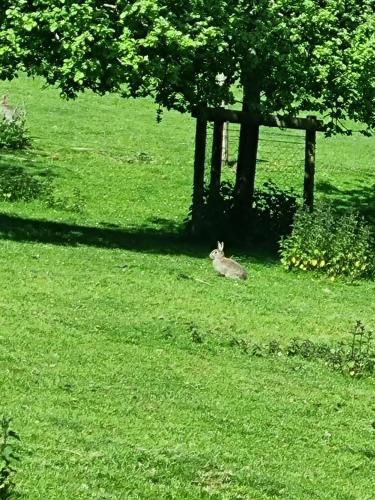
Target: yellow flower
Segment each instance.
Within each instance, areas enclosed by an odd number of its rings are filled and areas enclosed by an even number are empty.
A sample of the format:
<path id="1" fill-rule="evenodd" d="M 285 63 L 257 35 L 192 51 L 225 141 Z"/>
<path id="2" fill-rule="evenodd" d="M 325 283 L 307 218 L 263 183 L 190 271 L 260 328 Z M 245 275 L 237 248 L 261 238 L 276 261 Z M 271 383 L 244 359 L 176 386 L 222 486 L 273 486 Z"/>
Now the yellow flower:
<path id="1" fill-rule="evenodd" d="M 324 267 L 325 266 L 325 262 L 324 259 L 320 261 L 319 266 L 320 267 Z"/>
<path id="2" fill-rule="evenodd" d="M 311 260 L 311 265 L 314 267 L 316 267 L 318 263 L 319 262 L 315 259 Z"/>

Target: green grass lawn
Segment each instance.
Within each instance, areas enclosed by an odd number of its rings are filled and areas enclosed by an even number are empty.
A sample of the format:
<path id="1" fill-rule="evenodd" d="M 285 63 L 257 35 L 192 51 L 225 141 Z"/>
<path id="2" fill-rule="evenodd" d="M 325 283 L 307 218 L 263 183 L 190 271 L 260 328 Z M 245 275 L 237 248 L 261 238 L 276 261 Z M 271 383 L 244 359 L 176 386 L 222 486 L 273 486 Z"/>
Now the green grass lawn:
<path id="1" fill-rule="evenodd" d="M 274 258 L 232 250 L 250 271 L 247 283 L 217 278 L 208 257 L 210 247 L 180 240 L 175 232 L 186 215 L 191 199 L 194 123 L 190 117 L 169 112 L 157 126 L 155 106 L 149 101 L 125 101 L 115 96 L 98 97 L 87 93 L 74 102 L 61 101 L 55 89 L 42 89 L 41 81 L 21 80 L 0 83 L 0 92 L 9 92 L 13 103 L 24 103 L 34 147 L 30 152 L 0 153 L 0 172 L 14 166 L 53 183 L 54 205 L 39 201 L 0 202 L 0 309 L 0 413 L 12 416 L 23 443 L 16 481 L 21 499 L 76 499 L 220 498 L 229 499 L 374 499 L 375 486 L 374 378 L 350 379 L 319 363 L 284 357 L 255 358 L 230 345 L 233 337 L 256 343 L 277 340 L 285 344 L 294 336 L 332 343 L 345 338 L 357 319 L 374 329 L 374 282 L 350 284 L 309 275 L 286 273 Z M 318 196 L 333 197 L 345 206 L 364 207 L 374 204 L 373 156 L 375 140 L 356 135 L 351 138 L 318 138 Z M 291 153 L 280 152 L 279 132 L 264 131 L 258 184 L 272 176 L 278 182 L 302 188 L 303 143 L 291 145 Z"/>

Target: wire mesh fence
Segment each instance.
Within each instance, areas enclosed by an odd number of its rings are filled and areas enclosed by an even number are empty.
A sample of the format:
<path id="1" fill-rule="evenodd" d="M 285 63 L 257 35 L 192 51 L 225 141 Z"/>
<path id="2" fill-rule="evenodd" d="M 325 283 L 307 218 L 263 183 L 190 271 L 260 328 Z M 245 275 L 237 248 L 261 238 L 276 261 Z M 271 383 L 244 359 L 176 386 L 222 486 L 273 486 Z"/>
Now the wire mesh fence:
<path id="1" fill-rule="evenodd" d="M 256 186 L 261 187 L 263 183 L 270 180 L 282 189 L 288 189 L 293 188 L 297 194 L 302 194 L 304 174 L 305 136 L 305 131 L 301 130 L 282 129 L 261 127 L 260 132 L 257 160 Z M 240 124 L 230 123 L 228 127 L 227 149 L 227 160 L 222 171 L 222 179 L 228 181 L 234 182 L 236 174 L 236 168 L 238 152 L 240 128 Z M 210 168 L 212 153 L 213 124 L 209 122 L 207 132 L 207 145 L 206 158 L 205 181 L 209 183 Z"/>

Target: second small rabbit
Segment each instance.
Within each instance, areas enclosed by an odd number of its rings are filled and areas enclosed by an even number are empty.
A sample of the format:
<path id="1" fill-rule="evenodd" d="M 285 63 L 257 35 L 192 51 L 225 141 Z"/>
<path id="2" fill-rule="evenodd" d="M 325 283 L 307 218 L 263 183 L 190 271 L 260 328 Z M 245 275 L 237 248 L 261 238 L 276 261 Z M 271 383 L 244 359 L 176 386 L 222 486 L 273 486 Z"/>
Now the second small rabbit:
<path id="1" fill-rule="evenodd" d="M 217 248 L 212 251 L 209 256 L 213 261 L 213 267 L 220 275 L 231 278 L 247 280 L 248 274 L 245 268 L 231 258 L 226 258 L 224 255 L 224 242 L 218 242 Z"/>
<path id="2" fill-rule="evenodd" d="M 15 107 L 10 104 L 8 95 L 4 95 L 1 103 L 2 113 L 5 120 L 12 123 L 16 121 L 20 118 L 21 118 L 23 114 L 22 113 L 19 109 Z"/>

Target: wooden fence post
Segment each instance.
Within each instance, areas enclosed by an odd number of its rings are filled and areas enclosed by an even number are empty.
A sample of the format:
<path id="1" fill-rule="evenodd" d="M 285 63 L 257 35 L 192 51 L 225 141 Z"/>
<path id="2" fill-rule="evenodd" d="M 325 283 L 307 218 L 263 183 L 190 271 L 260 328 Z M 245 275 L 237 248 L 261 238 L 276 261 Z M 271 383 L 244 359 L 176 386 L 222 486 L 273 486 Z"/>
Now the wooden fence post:
<path id="1" fill-rule="evenodd" d="M 221 162 L 222 166 L 224 166 L 228 164 L 229 160 L 229 122 L 225 121 L 223 125 L 222 144 L 222 151 Z"/>
<path id="2" fill-rule="evenodd" d="M 204 180 L 205 166 L 206 148 L 207 126 L 207 118 L 203 110 L 198 110 L 197 115 L 196 127 L 195 144 L 194 170 L 193 187 L 192 216 L 192 234 L 198 234 L 200 230 L 200 224 L 203 215 L 204 201 Z"/>
<path id="3" fill-rule="evenodd" d="M 304 181 L 304 191 L 303 196 L 305 205 L 307 206 L 309 210 L 313 210 L 314 200 L 315 167 L 316 147 L 316 130 L 306 130 L 305 141 L 305 158 Z M 315 118 L 317 117 L 310 116 L 307 118 Z"/>
<path id="4" fill-rule="evenodd" d="M 210 184 L 210 195 L 213 199 L 218 196 L 220 192 L 221 173 L 222 161 L 223 136 L 224 124 L 222 121 L 215 121 L 214 123 L 212 145 L 211 167 Z"/>

